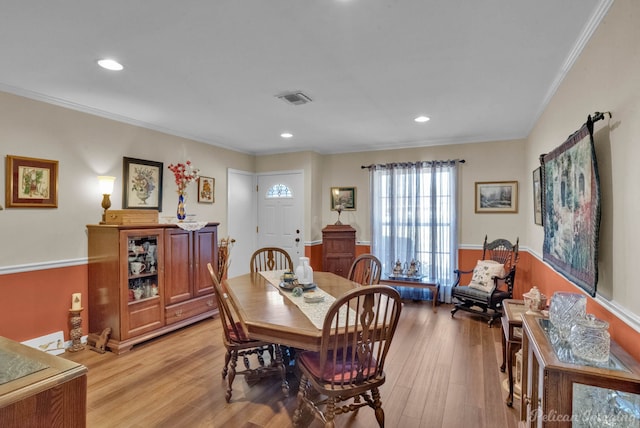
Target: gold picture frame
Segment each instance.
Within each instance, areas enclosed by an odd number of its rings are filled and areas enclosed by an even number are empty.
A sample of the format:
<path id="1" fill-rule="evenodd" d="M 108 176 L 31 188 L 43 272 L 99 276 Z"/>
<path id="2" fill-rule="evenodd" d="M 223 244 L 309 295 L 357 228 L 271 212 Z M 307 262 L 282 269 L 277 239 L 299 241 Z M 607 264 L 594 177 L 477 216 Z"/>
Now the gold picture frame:
<path id="1" fill-rule="evenodd" d="M 342 207 L 342 211 L 356 210 L 357 198 L 356 187 L 331 187 L 330 193 L 331 207 L 331 211 L 337 211 L 336 206 L 341 205 Z"/>
<path id="2" fill-rule="evenodd" d="M 5 203 L 7 208 L 58 208 L 58 169 L 59 165 L 57 160 L 53 160 L 7 155 L 6 160 Z"/>
<path id="3" fill-rule="evenodd" d="M 215 202 L 215 179 L 211 177 L 199 176 L 197 182 L 198 180 L 198 195 L 197 199 L 199 203 L 209 203 L 211 204 Z"/>
<path id="4" fill-rule="evenodd" d="M 518 181 L 501 181 L 499 182 L 475 182 L 475 213 L 518 213 Z"/>

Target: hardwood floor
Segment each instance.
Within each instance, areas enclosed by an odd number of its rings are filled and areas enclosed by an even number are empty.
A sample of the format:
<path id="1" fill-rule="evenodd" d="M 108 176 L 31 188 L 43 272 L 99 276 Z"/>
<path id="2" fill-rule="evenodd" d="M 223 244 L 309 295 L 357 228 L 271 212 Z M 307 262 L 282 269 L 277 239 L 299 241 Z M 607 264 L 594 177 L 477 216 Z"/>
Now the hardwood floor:
<path id="1" fill-rule="evenodd" d="M 101 354 L 86 349 L 76 353 L 67 352 L 63 356 L 88 367 L 88 399 L 87 423 L 90 428 L 115 427 L 145 428 L 150 427 L 204 427 L 279 428 L 292 426 L 292 415 L 296 405 L 297 380 L 293 372 L 289 376 L 291 393 L 288 399 L 283 398 L 278 377 L 263 379 L 250 386 L 243 376 L 236 376 L 231 404 L 225 402 L 225 381 L 220 377 L 224 359 L 220 322 L 218 318 L 206 320 L 166 335 L 135 346 L 129 353 L 118 355 L 109 352 Z M 430 302 L 404 301 L 400 322 L 385 368 L 387 380 L 381 391 L 387 427 L 487 427 L 517 427 L 517 399 L 512 410 L 504 404 L 507 393 L 501 386 L 506 375 L 498 370 L 502 360 L 500 326 L 488 327 L 485 321 L 470 314 L 457 314 L 455 319 L 450 318 L 450 305 L 440 305 L 436 314 L 431 309 Z M 360 412 L 336 416 L 336 427 L 368 428 L 377 425 L 372 410 L 366 406 Z M 322 427 L 321 422 L 308 418 L 308 427 Z"/>

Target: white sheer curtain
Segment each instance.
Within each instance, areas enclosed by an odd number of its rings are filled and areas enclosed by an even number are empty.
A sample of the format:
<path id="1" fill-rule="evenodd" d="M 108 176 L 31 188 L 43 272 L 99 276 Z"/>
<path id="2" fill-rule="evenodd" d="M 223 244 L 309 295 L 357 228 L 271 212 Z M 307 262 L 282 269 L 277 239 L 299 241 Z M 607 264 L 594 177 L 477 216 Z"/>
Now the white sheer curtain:
<path id="1" fill-rule="evenodd" d="M 420 274 L 438 280 L 441 286 L 439 296 L 441 301 L 450 302 L 453 270 L 457 268 L 458 244 L 457 221 L 457 168 L 459 160 L 410 163 L 398 163 L 369 166 L 370 172 L 372 241 L 371 252 L 381 260 L 383 268 L 383 275 L 392 273 L 396 260 L 409 263 L 414 259 L 420 263 Z M 430 291 L 426 289 L 399 288 L 404 298 L 419 299 L 430 299 Z"/>

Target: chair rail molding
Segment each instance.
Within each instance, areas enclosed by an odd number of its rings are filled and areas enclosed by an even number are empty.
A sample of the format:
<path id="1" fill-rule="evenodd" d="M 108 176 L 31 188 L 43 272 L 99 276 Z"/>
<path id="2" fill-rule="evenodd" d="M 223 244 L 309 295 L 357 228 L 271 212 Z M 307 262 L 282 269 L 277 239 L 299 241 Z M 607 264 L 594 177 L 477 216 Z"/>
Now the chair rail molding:
<path id="1" fill-rule="evenodd" d="M 84 265 L 88 264 L 88 258 L 84 257 L 85 258 L 49 261 L 10 266 L 0 267 L 0 275 L 20 273 L 41 270 L 53 269 L 57 268 Z"/>

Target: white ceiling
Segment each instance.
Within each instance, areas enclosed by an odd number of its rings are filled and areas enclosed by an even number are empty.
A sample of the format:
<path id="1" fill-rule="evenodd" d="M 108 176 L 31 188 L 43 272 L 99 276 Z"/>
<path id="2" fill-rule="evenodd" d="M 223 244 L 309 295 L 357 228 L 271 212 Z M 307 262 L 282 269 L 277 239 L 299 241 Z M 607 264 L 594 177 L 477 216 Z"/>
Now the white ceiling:
<path id="1" fill-rule="evenodd" d="M 132 0 L 0 1 L 0 90 L 9 92 L 246 153 L 260 154 L 310 150 L 332 153 L 525 138 L 552 95 L 613 0 L 445 0 Z M 301 90 L 313 99 L 313 103 L 292 107 L 274 96 L 288 90 Z M 114 57 L 126 66 L 123 72 L 111 72 L 98 68 L 95 61 L 103 57 Z M 422 125 L 412 121 L 420 113 L 433 119 Z M 278 135 L 285 130 L 295 135 L 286 141 Z"/>

